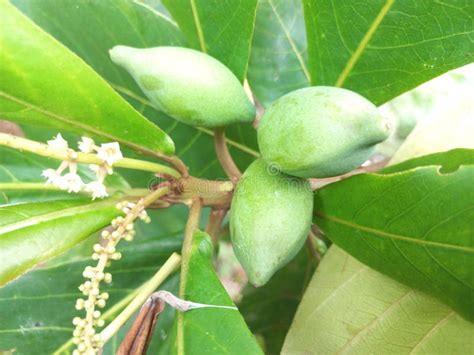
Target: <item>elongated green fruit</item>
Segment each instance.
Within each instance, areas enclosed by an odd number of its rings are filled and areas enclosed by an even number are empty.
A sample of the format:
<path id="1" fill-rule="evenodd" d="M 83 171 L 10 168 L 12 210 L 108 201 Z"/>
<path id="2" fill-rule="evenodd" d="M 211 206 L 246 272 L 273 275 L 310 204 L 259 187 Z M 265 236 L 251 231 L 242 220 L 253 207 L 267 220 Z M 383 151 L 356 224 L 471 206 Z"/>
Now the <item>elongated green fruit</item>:
<path id="1" fill-rule="evenodd" d="M 306 238 L 310 227 L 313 207 L 313 194 L 308 184 L 305 180 L 274 171 L 263 162 L 260 158 L 249 166 L 238 182 L 232 202 L 230 216 L 230 231 L 235 254 L 246 272 L 250 282 L 255 286 L 263 286 L 276 271 L 288 263 L 297 253 L 302 246 Z"/>
<path id="2" fill-rule="evenodd" d="M 186 124 L 211 128 L 221 127 L 240 122 L 252 122 L 255 117 L 255 108 L 248 98 L 241 84 L 231 71 L 221 63 L 209 55 L 191 49 L 176 47 L 160 47 L 140 49 L 123 46 L 117 46 L 110 50 L 110 55 L 113 62 L 123 67 L 131 74 L 142 90 L 157 109 Z"/>
<path id="3" fill-rule="evenodd" d="M 345 89 L 321 86 L 299 89 L 284 96 L 275 101 L 267 110 L 261 119 L 258 131 L 258 141 L 260 150 L 267 163 L 277 165 L 284 173 L 305 178 L 314 177 L 329 177 L 346 173 L 361 165 L 374 151 L 375 145 L 387 139 L 390 133 L 388 125 L 378 112 L 377 108 L 370 102 L 358 94 Z"/>

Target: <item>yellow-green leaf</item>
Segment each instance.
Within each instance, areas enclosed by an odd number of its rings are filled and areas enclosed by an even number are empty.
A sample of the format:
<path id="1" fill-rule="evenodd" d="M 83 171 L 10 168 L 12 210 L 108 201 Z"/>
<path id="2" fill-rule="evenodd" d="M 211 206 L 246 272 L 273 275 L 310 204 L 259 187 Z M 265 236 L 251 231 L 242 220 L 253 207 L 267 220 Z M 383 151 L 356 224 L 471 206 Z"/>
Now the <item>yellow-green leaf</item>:
<path id="1" fill-rule="evenodd" d="M 405 286 L 365 266 L 334 245 L 325 257 L 314 275 L 299 307 L 292 325 L 286 338 L 282 353 L 286 355 L 301 354 L 464 354 L 474 348 L 474 325 L 464 319 L 435 299 L 421 292 Z"/>

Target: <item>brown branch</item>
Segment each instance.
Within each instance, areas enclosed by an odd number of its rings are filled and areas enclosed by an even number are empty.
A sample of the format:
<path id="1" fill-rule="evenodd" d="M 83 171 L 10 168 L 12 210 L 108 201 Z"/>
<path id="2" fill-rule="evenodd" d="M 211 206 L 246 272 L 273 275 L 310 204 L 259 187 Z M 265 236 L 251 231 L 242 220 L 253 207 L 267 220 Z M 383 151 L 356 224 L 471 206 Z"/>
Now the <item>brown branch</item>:
<path id="1" fill-rule="evenodd" d="M 238 167 L 237 167 L 230 154 L 228 148 L 226 144 L 225 137 L 224 129 L 220 128 L 219 129 L 215 129 L 214 134 L 214 143 L 217 157 L 226 174 L 227 174 L 231 181 L 236 182 L 240 179 L 241 173 Z"/>
<path id="2" fill-rule="evenodd" d="M 203 207 L 212 207 L 216 209 L 228 209 L 233 195 L 234 185 L 231 181 L 222 181 L 202 179 L 189 176 L 187 178 L 183 178 L 171 181 L 171 188 L 172 192 L 163 198 L 163 202 L 166 202 L 170 204 L 182 203 L 187 205 L 191 205 L 193 198 L 199 198 Z M 161 186 L 161 183 L 154 186 Z"/>

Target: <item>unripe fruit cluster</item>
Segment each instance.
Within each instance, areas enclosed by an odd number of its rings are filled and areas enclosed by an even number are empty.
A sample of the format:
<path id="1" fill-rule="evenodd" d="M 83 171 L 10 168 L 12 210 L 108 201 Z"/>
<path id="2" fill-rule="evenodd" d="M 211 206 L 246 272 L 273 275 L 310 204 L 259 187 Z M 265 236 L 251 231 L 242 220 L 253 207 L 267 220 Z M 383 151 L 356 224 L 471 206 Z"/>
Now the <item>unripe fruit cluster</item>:
<path id="1" fill-rule="evenodd" d="M 258 130 L 258 142 L 262 157 L 249 166 L 238 183 L 232 203 L 230 217 L 231 235 L 236 255 L 244 268 L 251 283 L 257 286 L 265 284 L 273 274 L 293 257 L 303 244 L 311 224 L 313 204 L 312 192 L 306 178 L 323 178 L 347 173 L 365 162 L 374 151 L 375 145 L 385 140 L 389 134 L 387 123 L 379 114 L 376 107 L 363 97 L 349 90 L 332 87 L 308 87 L 290 93 L 276 100 L 262 116 Z M 154 106 L 178 120 L 191 125 L 212 128 L 222 127 L 236 123 L 252 122 L 255 117 L 255 108 L 247 97 L 239 81 L 228 68 L 210 56 L 190 49 L 171 47 L 161 47 L 144 49 L 116 46 L 110 52 L 112 60 L 129 71 Z"/>

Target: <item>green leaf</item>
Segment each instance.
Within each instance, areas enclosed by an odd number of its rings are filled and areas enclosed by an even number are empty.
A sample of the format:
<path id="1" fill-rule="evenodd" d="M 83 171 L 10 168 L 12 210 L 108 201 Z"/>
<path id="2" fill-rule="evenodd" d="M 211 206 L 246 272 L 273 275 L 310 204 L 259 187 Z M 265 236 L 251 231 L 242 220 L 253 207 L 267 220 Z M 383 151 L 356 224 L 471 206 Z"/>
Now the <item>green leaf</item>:
<path id="1" fill-rule="evenodd" d="M 182 46 L 184 42 L 183 37 L 177 27 L 169 18 L 138 3 L 125 0 L 105 0 L 98 2 L 79 2 L 72 0 L 64 0 L 59 8 L 55 0 L 36 1 L 32 0 L 14 0 L 13 2 L 23 13 L 29 17 L 38 25 L 79 56 L 112 85 L 127 88 L 138 94 L 140 90 L 129 74 L 111 61 L 108 51 L 116 45 L 120 44 L 138 47 L 168 46 Z"/>
<path id="2" fill-rule="evenodd" d="M 434 153 L 416 158 L 394 165 L 387 167 L 378 173 L 389 174 L 421 167 L 436 165 L 441 166 L 440 173 L 445 174 L 456 171 L 461 165 L 474 165 L 474 149 L 469 149 L 459 148 L 446 152 Z"/>
<path id="3" fill-rule="evenodd" d="M 408 1 L 385 0 L 349 2 L 340 2 L 317 0 L 303 0 L 308 37 L 308 46 L 309 68 L 313 85 L 341 86 L 357 92 L 379 105 L 447 71 L 472 62 L 474 50 L 472 19 L 474 11 L 474 2 L 460 0 L 445 2 L 428 0 Z"/>
<path id="4" fill-rule="evenodd" d="M 4 31 L 0 32 L 1 56 L 0 75 L 3 79 L 0 83 L 0 108 L 4 118 L 19 122 L 53 127 L 66 131 L 71 131 L 119 142 L 136 150 L 152 154 L 158 152 L 169 154 L 174 152 L 173 142 L 164 132 L 147 120 L 114 92 L 111 87 L 80 59 L 22 15 L 17 9 L 6 1 L 1 1 L 0 8 L 2 13 L 0 27 L 5 28 L 15 28 L 15 31 Z"/>
<path id="5" fill-rule="evenodd" d="M 124 1 L 105 0 L 98 2 L 78 2 L 74 0 L 64 0 L 59 8 L 55 0 L 34 1 L 30 0 L 15 0 L 16 5 L 39 25 L 77 54 L 98 72 L 138 110 L 172 136 L 176 146 L 176 153 L 188 166 L 193 176 L 202 176 L 215 179 L 225 176 L 215 155 L 212 131 L 182 124 L 155 109 L 144 96 L 131 77 L 126 71 L 113 64 L 107 54 L 109 49 L 116 45 L 121 44 L 137 47 L 151 47 L 167 45 L 174 46 L 184 46 L 184 42 L 177 26 L 164 15 L 134 2 Z M 226 134 L 230 141 L 230 151 L 238 166 L 243 169 L 259 155 L 257 145 L 256 132 L 251 125 L 235 125 L 227 128 Z"/>
<path id="6" fill-rule="evenodd" d="M 374 354 L 463 354 L 473 348 L 472 337 L 474 333 L 474 325 L 463 319 L 450 309 L 435 299 L 423 293 L 405 286 L 365 266 L 338 248 L 332 246 L 314 275 L 299 307 L 283 348 L 282 354 L 330 354 L 341 353 Z"/>
<path id="7" fill-rule="evenodd" d="M 461 165 L 466 160 L 466 155 L 455 151 L 435 155 L 440 164 L 420 167 L 391 174 L 363 174 L 323 188 L 315 197 L 315 214 L 314 221 L 332 241 L 361 261 L 373 268 L 401 282 L 434 295 L 468 319 L 474 320 L 473 274 L 474 266 L 474 226 L 472 222 L 474 218 L 474 165 Z M 445 170 L 441 164 L 450 160 L 449 165 Z M 451 168 L 460 165 L 455 171 Z M 457 157 L 460 161 L 453 161 Z"/>
<path id="8" fill-rule="evenodd" d="M 184 345 L 184 354 L 215 354 L 219 353 L 234 354 L 263 354 L 254 337 L 247 327 L 243 318 L 237 309 L 209 308 L 199 308 L 184 313 L 183 330 Z M 189 267 L 186 282 L 186 290 L 185 299 L 192 302 L 224 306 L 234 306 L 234 305 L 218 278 L 213 268 L 211 259 L 212 253 L 212 246 L 209 235 L 198 230 L 194 234 L 192 248 L 189 260 Z M 176 353 L 177 341 L 176 332 L 169 342 L 175 348 L 171 351 Z"/>
<path id="9" fill-rule="evenodd" d="M 237 3 L 218 0 L 163 0 L 163 3 L 176 21 L 187 38 L 191 47 L 210 54 L 224 64 L 243 82 L 246 75 L 253 33 L 257 0 L 244 0 Z"/>
<path id="10" fill-rule="evenodd" d="M 72 318 L 84 314 L 74 308 L 75 300 L 81 296 L 78 286 L 85 281 L 81 274 L 86 265 L 94 265 L 95 262 L 91 260 L 92 246 L 97 241 L 97 237 L 91 237 L 85 243 L 91 244 L 86 248 L 81 244 L 53 263 L 36 269 L 0 289 L 0 346 L 1 350 L 16 348 L 16 354 L 31 355 L 33 349 L 38 349 L 37 353 L 50 354 L 57 350 L 71 339 L 73 329 Z M 104 312 L 106 312 L 120 301 L 134 292 L 155 273 L 172 253 L 181 248 L 183 225 L 187 210 L 183 205 L 164 210 L 151 211 L 150 215 L 154 222 L 149 225 L 137 224 L 137 235 L 132 243 L 120 243 L 118 249 L 122 254 L 122 260 L 114 261 L 107 271 L 113 274 L 113 283 L 105 286 L 100 290 L 111 295 Z M 157 339 L 166 336 L 170 321 L 169 317 L 172 313 L 161 317 L 157 327 Z M 105 354 L 113 354 L 123 338 L 126 327 L 118 336 L 111 339 L 106 347 Z M 160 288 L 173 292 L 177 291 L 178 279 L 176 275 L 168 279 Z M 106 323 L 112 320 L 116 313 L 107 318 Z"/>
<path id="11" fill-rule="evenodd" d="M 306 249 L 302 249 L 295 259 L 282 269 L 275 274 L 267 284 L 262 287 L 256 288 L 248 284 L 243 291 L 243 298 L 239 306 L 240 310 L 253 333 L 263 337 L 265 354 L 269 355 L 274 354 L 280 354 L 284 340 L 303 295 L 305 289 L 314 269 L 312 261 Z"/>
<path id="12" fill-rule="evenodd" d="M 262 105 L 266 107 L 279 97 L 289 92 L 309 85 L 310 77 L 306 62 L 306 48 L 307 48 L 305 27 L 303 17 L 302 5 L 300 0 L 262 0 L 258 2 L 256 22 L 248 73 L 249 84 Z"/>
<path id="13" fill-rule="evenodd" d="M 115 207 L 116 199 L 108 199 L 98 202 L 92 202 L 88 197 L 87 199 L 65 200 L 9 205 L 0 206 L 0 258 L 2 262 L 0 266 L 0 286 L 11 281 L 39 263 L 45 261 L 66 251 L 98 230 L 109 224 L 112 219 L 120 213 Z"/>

